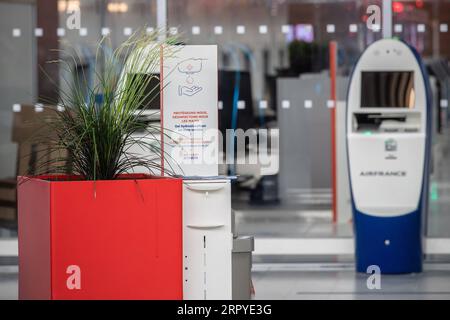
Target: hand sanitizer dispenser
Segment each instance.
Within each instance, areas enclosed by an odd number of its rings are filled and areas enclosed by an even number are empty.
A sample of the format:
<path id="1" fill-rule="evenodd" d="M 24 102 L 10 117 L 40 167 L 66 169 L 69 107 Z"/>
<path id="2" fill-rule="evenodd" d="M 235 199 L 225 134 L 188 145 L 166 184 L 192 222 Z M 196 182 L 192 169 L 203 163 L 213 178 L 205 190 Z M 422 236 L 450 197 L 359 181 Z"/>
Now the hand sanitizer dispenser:
<path id="1" fill-rule="evenodd" d="M 233 244 L 231 200 L 231 192 L 230 179 L 218 179 L 216 180 L 184 180 L 183 185 L 183 255 L 184 277 L 183 291 L 184 299 L 205 300 L 232 300 L 232 254 Z"/>

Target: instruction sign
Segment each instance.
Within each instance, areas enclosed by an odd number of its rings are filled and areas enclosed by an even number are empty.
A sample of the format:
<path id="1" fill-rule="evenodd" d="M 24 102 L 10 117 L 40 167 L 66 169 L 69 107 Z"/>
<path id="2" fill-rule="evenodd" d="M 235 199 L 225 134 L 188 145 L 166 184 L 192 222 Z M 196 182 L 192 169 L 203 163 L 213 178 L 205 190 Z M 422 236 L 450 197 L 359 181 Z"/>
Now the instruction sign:
<path id="1" fill-rule="evenodd" d="M 175 48 L 174 53 L 161 58 L 161 84 L 163 89 L 161 103 L 161 123 L 163 130 L 162 138 L 163 142 L 164 173 L 170 172 L 185 176 L 218 176 L 218 86 L 217 45 L 188 45 Z"/>

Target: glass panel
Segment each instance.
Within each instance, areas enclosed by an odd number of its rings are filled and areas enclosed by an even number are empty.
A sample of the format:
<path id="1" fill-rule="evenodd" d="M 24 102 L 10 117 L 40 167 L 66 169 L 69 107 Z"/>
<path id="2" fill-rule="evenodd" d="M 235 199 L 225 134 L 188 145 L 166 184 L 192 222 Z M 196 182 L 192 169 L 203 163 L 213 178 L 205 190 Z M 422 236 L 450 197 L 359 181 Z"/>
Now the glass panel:
<path id="1" fill-rule="evenodd" d="M 33 1 L 0 1 L 0 49 L 2 53 L 0 59 L 0 142 L 0 237 L 16 237 L 17 224 L 15 182 L 16 176 L 36 167 L 38 147 L 27 142 L 23 130 L 31 125 L 43 109 L 38 103 L 47 104 L 50 99 L 54 104 L 55 88 L 53 81 L 57 82 L 59 74 L 59 85 L 64 89 L 77 78 L 86 77 L 89 85 L 93 85 L 97 44 L 103 35 L 109 35 L 112 50 L 139 29 L 151 31 L 156 28 L 156 0 L 133 0 L 115 1 L 93 0 L 55 0 L 44 3 Z M 69 70 L 64 70 L 55 64 L 48 64 L 46 61 L 60 59 L 69 65 Z M 71 55 L 79 57 L 78 63 L 73 62 Z M 110 54 L 109 49 L 105 45 L 105 54 Z"/>
<path id="2" fill-rule="evenodd" d="M 352 218 L 350 205 L 344 206 L 345 210 L 338 210 L 337 223 L 332 223 L 332 152 L 331 117 L 329 109 L 334 104 L 330 99 L 329 56 L 329 41 L 337 41 L 337 102 L 345 101 L 349 76 L 360 55 L 367 46 L 382 37 L 381 20 L 376 18 L 368 8 L 374 5 L 381 10 L 383 1 L 230 1 L 216 2 L 197 0 L 180 1 L 168 0 L 168 22 L 172 30 L 179 32 L 187 44 L 217 44 L 219 48 L 219 102 L 221 131 L 232 128 L 279 128 L 280 146 L 278 152 L 280 168 L 276 173 L 264 174 L 256 167 L 222 166 L 223 173 L 236 173 L 240 176 L 234 186 L 233 203 L 237 216 L 239 232 L 264 237 L 352 237 Z M 442 80 L 435 83 L 433 93 L 438 96 L 433 107 L 436 111 L 433 140 L 433 166 L 428 227 L 430 236 L 447 236 L 449 231 L 447 188 L 450 181 L 446 164 L 449 144 L 447 137 L 448 110 L 437 106 L 448 104 L 448 57 L 450 53 L 448 28 L 450 1 L 393 1 L 393 36 L 401 38 L 416 48 L 424 57 L 429 69 L 441 68 Z M 238 108 L 238 119 L 233 122 L 232 114 L 233 106 Z M 346 193 L 348 203 L 349 193 L 338 190 L 338 201 Z M 397 105 L 411 105 L 411 99 L 406 99 Z M 342 149 L 346 145 L 339 139 L 338 148 Z M 338 175 L 343 168 L 338 164 Z M 237 92 L 239 101 L 234 101 Z M 344 156 L 337 161 L 346 161 Z M 235 81 L 239 73 L 240 82 Z"/>
<path id="3" fill-rule="evenodd" d="M 380 28 L 371 31 L 365 26 L 367 3 L 359 1 L 235 1 L 214 2 L 193 0 L 181 2 L 168 0 L 168 17 L 169 25 L 183 31 L 187 44 L 202 44 L 207 43 L 219 45 L 219 83 L 220 125 L 223 132 L 227 129 L 279 128 L 280 146 L 275 155 L 279 160 L 279 170 L 265 174 L 256 166 L 225 166 L 224 173 L 236 173 L 240 176 L 234 187 L 233 205 L 236 210 L 239 232 L 265 237 L 351 236 L 350 213 L 344 224 L 332 225 L 331 197 L 332 177 L 330 114 L 329 41 L 338 41 L 339 72 L 338 99 L 345 99 L 347 78 L 359 55 L 366 46 L 381 37 Z M 244 108 L 240 108 L 236 127 L 232 122 L 233 95 L 237 92 Z M 234 80 L 239 73 L 239 85 Z M 382 1 L 371 1 L 372 5 Z"/>
<path id="4" fill-rule="evenodd" d="M 427 235 L 431 237 L 450 237 L 450 232 L 450 184 L 449 157 L 450 141 L 448 137 L 448 124 L 449 118 L 448 103 L 450 96 L 449 91 L 450 85 L 448 77 L 450 73 L 448 60 L 450 55 L 450 34 L 447 29 L 450 22 L 450 1 L 429 1 L 398 2 L 394 7 L 394 31 L 396 36 L 400 37 L 413 46 L 426 58 L 427 69 L 430 76 L 430 83 L 433 94 L 433 118 L 432 169 L 429 199 L 429 208 L 427 222 Z"/>
<path id="5" fill-rule="evenodd" d="M 0 238 L 14 236 L 17 222 L 15 184 L 15 178 L 17 170 L 17 156 L 19 149 L 13 135 L 14 128 L 13 123 L 14 115 L 13 110 L 17 111 L 20 107 L 18 103 L 30 104 L 35 101 L 36 91 L 35 85 L 36 69 L 36 50 L 34 38 L 30 31 L 34 29 L 35 23 L 35 10 L 34 5 L 30 4 L 7 2 L 0 2 L 0 49 L 2 53 L 0 57 L 0 159 Z"/>

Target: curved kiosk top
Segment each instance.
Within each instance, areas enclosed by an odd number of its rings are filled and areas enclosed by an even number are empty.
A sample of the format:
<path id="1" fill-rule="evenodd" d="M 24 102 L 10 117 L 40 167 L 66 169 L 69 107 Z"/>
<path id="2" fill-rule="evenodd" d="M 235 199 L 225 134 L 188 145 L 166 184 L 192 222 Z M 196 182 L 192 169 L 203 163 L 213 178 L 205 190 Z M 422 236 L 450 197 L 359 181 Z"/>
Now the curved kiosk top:
<path id="1" fill-rule="evenodd" d="M 384 39 L 376 42 L 367 48 L 356 65 L 351 78 L 347 100 L 347 142 L 353 211 L 354 215 L 357 270 L 365 273 L 369 266 L 379 267 L 382 273 L 400 273 L 421 271 L 422 266 L 421 229 L 421 221 L 426 204 L 426 193 L 428 182 L 428 159 L 430 110 L 427 77 L 417 53 L 410 47 L 401 41 L 390 39 Z"/>

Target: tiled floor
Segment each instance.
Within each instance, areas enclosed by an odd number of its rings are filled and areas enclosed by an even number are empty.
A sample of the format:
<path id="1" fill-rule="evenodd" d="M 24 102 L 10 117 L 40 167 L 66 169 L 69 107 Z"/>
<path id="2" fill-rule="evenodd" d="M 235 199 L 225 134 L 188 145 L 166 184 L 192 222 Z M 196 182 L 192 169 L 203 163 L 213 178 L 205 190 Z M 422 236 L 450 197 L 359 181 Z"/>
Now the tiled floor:
<path id="1" fill-rule="evenodd" d="M 255 299 L 396 299 L 450 299 L 450 266 L 442 264 L 427 265 L 425 271 L 419 274 L 393 275 L 381 275 L 381 290 L 371 290 L 367 288 L 368 275 L 355 273 L 351 265 L 332 265 L 282 264 L 264 265 L 254 265 L 253 278 L 256 294 Z"/>
<path id="2" fill-rule="evenodd" d="M 369 290 L 366 284 L 368 275 L 355 273 L 351 264 L 254 264 L 252 277 L 256 293 L 255 299 L 374 299 L 450 299 L 450 264 L 427 264 L 424 272 L 420 274 L 394 275 L 382 275 L 381 280 L 381 290 Z M 17 266 L 0 266 L 0 299 L 17 299 L 18 290 L 17 275 Z"/>
<path id="3" fill-rule="evenodd" d="M 353 237 L 352 223 L 331 224 L 331 205 L 322 204 L 317 206 L 281 203 L 276 205 L 249 205 L 247 201 L 236 199 L 233 204 L 236 215 L 236 226 L 238 234 L 247 235 L 253 235 L 257 237 L 295 237 L 299 238 L 312 237 Z M 429 205 L 426 228 L 428 237 L 450 237 L 450 135 L 443 135 L 436 139 L 434 146 L 432 173 L 430 180 L 430 188 Z"/>
<path id="4" fill-rule="evenodd" d="M 18 266 L 0 266 L 0 300 L 6 300 L 17 299 L 18 295 Z"/>

